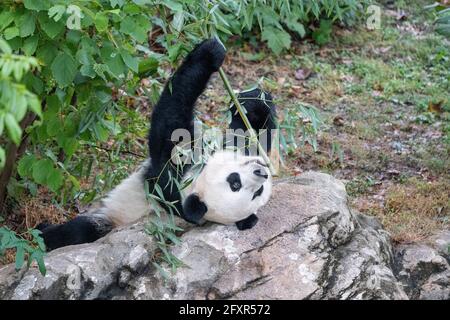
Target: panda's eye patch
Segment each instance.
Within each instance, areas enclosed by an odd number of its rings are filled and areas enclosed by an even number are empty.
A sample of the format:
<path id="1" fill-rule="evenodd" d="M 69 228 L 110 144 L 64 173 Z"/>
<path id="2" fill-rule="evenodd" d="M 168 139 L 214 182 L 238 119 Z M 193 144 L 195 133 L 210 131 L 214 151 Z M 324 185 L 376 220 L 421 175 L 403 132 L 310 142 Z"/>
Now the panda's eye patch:
<path id="1" fill-rule="evenodd" d="M 229 184 L 232 191 L 235 192 L 240 190 L 242 186 L 239 173 L 233 172 L 235 173 L 231 173 L 227 178 L 227 181 Z"/>

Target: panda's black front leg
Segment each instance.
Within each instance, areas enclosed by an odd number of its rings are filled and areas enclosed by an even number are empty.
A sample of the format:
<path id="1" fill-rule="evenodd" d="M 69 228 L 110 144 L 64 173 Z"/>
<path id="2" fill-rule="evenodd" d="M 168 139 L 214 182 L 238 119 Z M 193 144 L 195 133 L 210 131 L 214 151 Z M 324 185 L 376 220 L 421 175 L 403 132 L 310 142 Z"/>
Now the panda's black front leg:
<path id="1" fill-rule="evenodd" d="M 258 217 L 254 214 L 251 214 L 251 215 L 244 219 L 237 222 L 236 223 L 237 228 L 240 230 L 245 230 L 250 229 L 254 227 L 258 221 Z"/>

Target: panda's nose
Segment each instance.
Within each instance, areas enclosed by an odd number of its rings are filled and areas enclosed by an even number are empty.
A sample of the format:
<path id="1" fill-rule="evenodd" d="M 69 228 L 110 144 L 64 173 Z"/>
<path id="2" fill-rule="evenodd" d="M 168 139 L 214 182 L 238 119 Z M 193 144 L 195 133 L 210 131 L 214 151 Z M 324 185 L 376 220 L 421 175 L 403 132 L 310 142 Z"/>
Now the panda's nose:
<path id="1" fill-rule="evenodd" d="M 261 177 L 265 179 L 269 178 L 268 177 L 267 173 L 264 171 L 260 169 L 257 169 L 252 172 L 256 175 L 256 176 Z"/>

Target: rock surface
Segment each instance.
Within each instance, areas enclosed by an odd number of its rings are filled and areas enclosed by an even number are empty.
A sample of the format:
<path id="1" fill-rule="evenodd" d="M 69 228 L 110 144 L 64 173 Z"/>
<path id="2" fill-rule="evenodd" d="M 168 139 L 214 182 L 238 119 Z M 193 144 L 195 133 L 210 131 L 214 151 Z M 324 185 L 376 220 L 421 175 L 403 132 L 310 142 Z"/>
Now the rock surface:
<path id="1" fill-rule="evenodd" d="M 94 243 L 62 248 L 49 253 L 46 258 L 47 275 L 42 277 L 36 267 L 15 272 L 13 264 L 0 269 L 0 299 L 92 299 L 96 298 L 117 299 L 408 299 L 408 294 L 414 298 L 448 298 L 448 262 L 441 252 L 447 239 L 437 239 L 426 255 L 416 256 L 412 248 L 401 249 L 394 255 L 389 236 L 375 219 L 351 212 L 347 206 L 347 198 L 344 186 L 341 182 L 326 174 L 307 172 L 297 178 L 278 182 L 274 187 L 272 199 L 259 213 L 260 220 L 252 230 L 238 231 L 235 226 L 208 224 L 201 227 L 187 227 L 181 238 L 181 244 L 172 246 L 172 252 L 186 264 L 165 280 L 154 265 L 156 246 L 152 238 L 143 231 L 144 222 L 116 230 L 110 234 Z M 428 270 L 427 280 L 421 280 L 422 269 Z M 169 272 L 168 266 L 162 265 Z"/>
<path id="2" fill-rule="evenodd" d="M 395 250 L 395 257 L 396 264 L 395 269 L 397 277 L 402 283 L 406 292 L 410 298 L 415 299 L 450 300 L 450 268 L 449 264 L 450 260 L 450 231 L 443 231 L 425 241 L 424 243 L 398 246 Z"/>

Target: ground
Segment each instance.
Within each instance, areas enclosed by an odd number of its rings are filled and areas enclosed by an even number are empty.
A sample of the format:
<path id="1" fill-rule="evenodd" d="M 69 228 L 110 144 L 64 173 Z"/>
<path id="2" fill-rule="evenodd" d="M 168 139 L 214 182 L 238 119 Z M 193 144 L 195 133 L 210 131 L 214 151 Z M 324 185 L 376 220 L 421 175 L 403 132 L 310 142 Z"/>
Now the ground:
<path id="1" fill-rule="evenodd" d="M 308 40 L 294 42 L 291 51 L 277 57 L 261 45 L 251 45 L 244 41 L 242 47 L 230 47 L 224 67 L 234 89 L 243 90 L 258 83 L 273 94 L 283 126 L 294 126 L 295 134 L 288 134 L 289 138 L 294 138 L 298 147 L 283 156 L 283 166 L 279 176 L 297 175 L 308 170 L 327 172 L 344 181 L 354 209 L 378 217 L 396 242 L 405 243 L 419 241 L 437 230 L 449 227 L 450 209 L 450 93 L 450 41 L 435 33 L 432 26 L 433 14 L 422 9 L 427 1 L 396 1 L 394 5 L 382 7 L 381 29 L 370 31 L 362 25 L 349 28 L 341 26 L 335 28 L 331 42 L 321 47 Z M 98 161 L 98 172 L 110 172 L 102 175 L 96 174 L 82 183 L 84 191 L 92 191 L 92 186 L 101 184 L 103 193 L 111 187 L 146 155 L 145 133 L 147 121 L 144 117 L 128 141 L 138 141 L 132 152 L 119 157 L 113 153 L 95 153 L 105 159 Z M 69 208 L 59 208 L 51 203 L 49 194 L 44 190 L 39 190 L 38 195 L 8 217 L 7 224 L 18 230 L 34 227 L 42 219 L 59 222 L 84 209 L 81 203 Z M 209 125 L 224 125 L 229 101 L 220 78 L 216 75 L 199 103 L 199 117 Z M 319 112 L 322 122 L 317 138 L 317 152 L 305 139 L 301 130 L 311 119 L 299 119 L 300 106 L 314 106 Z M 151 110 L 145 100 L 137 99 L 135 103 L 143 105 L 143 110 L 149 114 Z M 96 149 L 106 151 L 114 146 L 114 140 Z M 107 177 L 99 183 L 99 177 Z"/>

